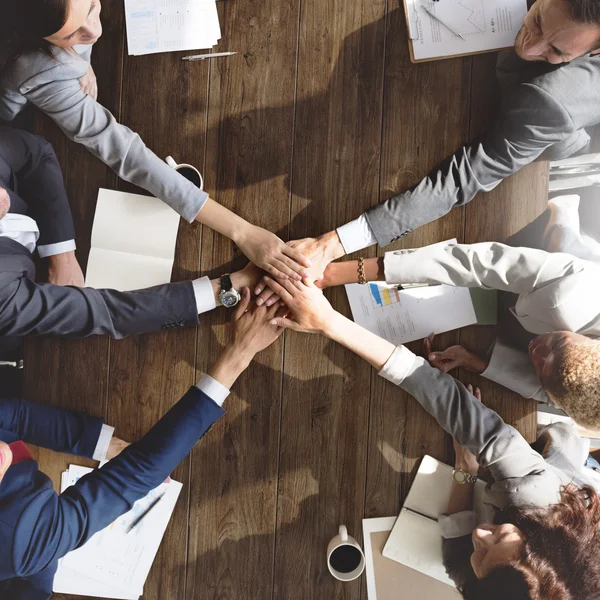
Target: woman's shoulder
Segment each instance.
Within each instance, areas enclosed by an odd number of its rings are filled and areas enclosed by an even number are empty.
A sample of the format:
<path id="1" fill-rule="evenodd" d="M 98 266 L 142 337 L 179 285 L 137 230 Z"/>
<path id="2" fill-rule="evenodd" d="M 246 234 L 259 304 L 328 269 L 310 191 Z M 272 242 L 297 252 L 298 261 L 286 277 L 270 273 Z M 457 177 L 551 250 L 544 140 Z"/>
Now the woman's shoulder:
<path id="1" fill-rule="evenodd" d="M 72 77 L 78 79 L 87 73 L 89 64 L 76 54 L 60 49 L 56 49 L 49 54 L 41 51 L 33 51 L 21 54 L 15 57 L 3 72 L 3 87 L 20 91 L 21 86 L 28 83 L 48 83 L 57 79 L 63 79 Z"/>

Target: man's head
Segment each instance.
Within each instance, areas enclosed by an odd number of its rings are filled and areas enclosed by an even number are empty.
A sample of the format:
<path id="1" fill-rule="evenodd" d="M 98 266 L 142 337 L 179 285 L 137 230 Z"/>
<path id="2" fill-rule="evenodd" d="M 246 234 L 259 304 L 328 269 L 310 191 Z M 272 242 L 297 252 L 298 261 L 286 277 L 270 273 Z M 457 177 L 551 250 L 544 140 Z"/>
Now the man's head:
<path id="1" fill-rule="evenodd" d="M 585 336 L 565 331 L 542 334 L 529 343 L 529 354 L 541 384 L 556 405 L 561 408 L 582 426 L 592 429 L 600 429 L 600 341 L 590 339 Z"/>
<path id="2" fill-rule="evenodd" d="M 569 62 L 577 57 L 600 52 L 600 0 L 537 0 L 528 12 L 524 20 L 524 24 L 517 36 L 515 43 L 515 50 L 521 59 L 532 61 L 543 61 L 555 64 Z"/>
<path id="3" fill-rule="evenodd" d="M 8 193 L 6 189 L 0 187 L 0 219 L 2 219 L 8 212 L 10 208 L 10 198 Z"/>

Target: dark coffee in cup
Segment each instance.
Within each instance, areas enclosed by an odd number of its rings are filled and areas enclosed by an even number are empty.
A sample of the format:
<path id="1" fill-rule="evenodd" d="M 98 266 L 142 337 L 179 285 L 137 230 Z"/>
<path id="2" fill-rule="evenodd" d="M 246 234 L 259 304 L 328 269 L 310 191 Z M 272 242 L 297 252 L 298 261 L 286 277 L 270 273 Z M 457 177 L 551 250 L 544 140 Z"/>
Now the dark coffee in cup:
<path id="1" fill-rule="evenodd" d="M 178 167 L 177 171 L 196 186 L 200 188 L 201 186 L 201 180 L 199 175 L 197 171 L 189 167 L 183 166 L 179 168 Z"/>
<path id="2" fill-rule="evenodd" d="M 329 560 L 332 568 L 339 573 L 350 573 L 356 569 L 361 564 L 362 556 L 361 552 L 355 547 L 351 545 L 341 545 L 334 550 L 331 555 Z"/>

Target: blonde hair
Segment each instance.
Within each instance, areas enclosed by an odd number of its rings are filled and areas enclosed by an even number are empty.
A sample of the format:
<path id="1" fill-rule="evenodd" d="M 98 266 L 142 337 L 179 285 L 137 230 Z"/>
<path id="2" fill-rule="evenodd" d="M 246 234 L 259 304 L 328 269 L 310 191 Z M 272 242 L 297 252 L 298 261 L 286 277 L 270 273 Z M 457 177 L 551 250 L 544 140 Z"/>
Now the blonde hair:
<path id="1" fill-rule="evenodd" d="M 591 340 L 587 343 L 566 345 L 557 352 L 554 361 L 554 373 L 550 380 L 545 386 L 546 391 L 557 406 L 561 408 L 580 425 L 590 429 L 600 429 L 600 341 Z"/>

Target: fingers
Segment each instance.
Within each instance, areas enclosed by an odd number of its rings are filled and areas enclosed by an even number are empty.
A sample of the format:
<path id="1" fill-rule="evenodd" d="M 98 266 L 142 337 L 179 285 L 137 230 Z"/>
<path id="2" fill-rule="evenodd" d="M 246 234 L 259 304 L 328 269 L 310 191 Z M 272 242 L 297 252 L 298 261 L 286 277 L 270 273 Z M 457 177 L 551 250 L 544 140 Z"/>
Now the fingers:
<path id="1" fill-rule="evenodd" d="M 264 266 L 264 269 L 271 277 L 281 279 L 279 280 L 284 280 L 288 279 L 288 275 L 284 273 L 277 268 L 273 265 L 272 264 L 268 264 Z"/>
<path id="2" fill-rule="evenodd" d="M 236 308 L 234 313 L 234 317 L 233 317 L 235 321 L 239 320 L 247 310 L 250 303 L 251 296 L 250 291 L 248 287 L 244 287 L 242 290 L 242 296 L 241 300 Z"/>
<path id="3" fill-rule="evenodd" d="M 437 361 L 452 360 L 456 358 L 456 356 L 451 346 L 450 348 L 442 351 L 437 351 L 432 353 L 428 355 L 428 360 L 433 361 Z"/>
<path id="4" fill-rule="evenodd" d="M 481 391 L 479 387 L 478 387 L 473 388 L 471 384 L 467 384 L 467 389 L 477 400 L 481 401 Z"/>
<path id="5" fill-rule="evenodd" d="M 286 245 L 283 253 L 290 258 L 296 263 L 305 267 L 305 268 L 309 268 L 312 264 L 310 260 L 305 257 L 302 253 L 292 246 Z M 298 268 L 298 272 L 302 271 Z"/>
<path id="6" fill-rule="evenodd" d="M 290 258 L 286 256 L 282 256 L 274 260 L 277 266 L 283 271 L 287 273 L 289 277 L 295 280 L 300 280 L 308 274 L 305 268 Z"/>
<path id="7" fill-rule="evenodd" d="M 257 296 L 259 296 L 267 286 L 264 276 L 260 281 L 255 288 L 254 293 Z"/>
<path id="8" fill-rule="evenodd" d="M 298 289 L 294 284 L 295 283 L 289 280 L 290 279 L 278 282 L 273 279 L 269 277 L 264 277 L 270 289 L 272 290 L 286 303 L 292 300 Z"/>
<path id="9" fill-rule="evenodd" d="M 433 365 L 441 371 L 447 373 L 455 368 L 460 367 L 460 362 L 453 360 L 446 360 L 444 361 L 431 361 Z"/>
<path id="10" fill-rule="evenodd" d="M 289 329 L 297 331 L 301 331 L 299 325 L 294 321 L 288 318 L 276 317 L 270 321 L 271 324 L 279 327 L 283 329 Z"/>

